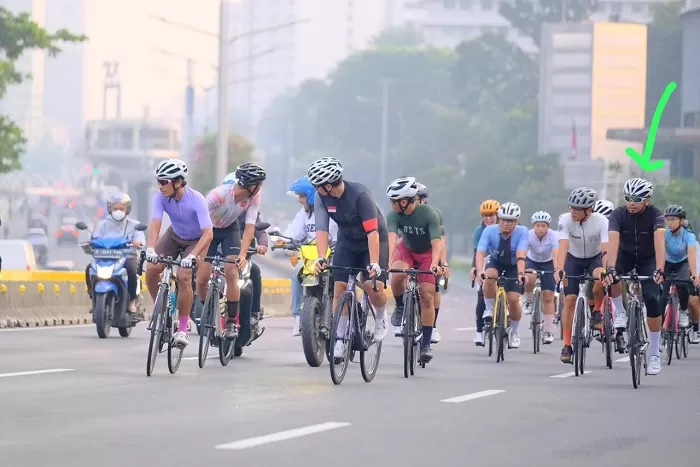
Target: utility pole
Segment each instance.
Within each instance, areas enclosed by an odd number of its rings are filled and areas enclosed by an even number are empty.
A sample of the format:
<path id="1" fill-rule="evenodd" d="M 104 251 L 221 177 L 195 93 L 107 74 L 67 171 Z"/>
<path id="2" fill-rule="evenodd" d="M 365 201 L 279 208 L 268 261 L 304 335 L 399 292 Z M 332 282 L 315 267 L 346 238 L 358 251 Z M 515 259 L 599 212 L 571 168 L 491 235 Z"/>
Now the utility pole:
<path id="1" fill-rule="evenodd" d="M 220 0 L 219 35 L 218 33 L 219 45 L 218 84 L 218 125 L 217 140 L 216 169 L 215 173 L 217 183 L 223 181 L 227 174 L 228 158 L 228 141 L 229 137 L 228 118 L 228 66 L 227 66 L 229 54 L 228 47 L 229 43 L 228 36 L 229 11 L 226 0 Z"/>
<path id="2" fill-rule="evenodd" d="M 116 91 L 116 118 L 120 118 L 121 114 L 121 84 L 119 74 L 119 61 L 112 61 L 110 62 L 104 62 L 103 66 L 105 70 L 105 77 L 103 87 L 103 119 L 107 120 L 108 106 L 108 97 L 109 91 L 114 90 Z"/>
<path id="3" fill-rule="evenodd" d="M 388 152 L 388 129 L 389 123 L 388 119 L 389 113 L 389 88 L 390 80 L 386 79 L 381 80 L 382 92 L 382 111 L 381 134 L 380 172 L 380 187 L 385 187 L 386 183 L 386 171 Z"/>

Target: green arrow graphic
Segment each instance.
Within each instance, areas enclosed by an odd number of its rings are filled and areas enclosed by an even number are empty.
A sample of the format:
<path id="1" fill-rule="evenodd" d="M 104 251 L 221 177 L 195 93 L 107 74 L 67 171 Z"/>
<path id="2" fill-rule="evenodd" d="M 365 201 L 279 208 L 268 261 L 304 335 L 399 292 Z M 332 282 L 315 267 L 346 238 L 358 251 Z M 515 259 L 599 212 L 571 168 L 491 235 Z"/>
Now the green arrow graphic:
<path id="1" fill-rule="evenodd" d="M 677 86 L 676 82 L 670 82 L 667 86 L 659 101 L 655 110 L 644 148 L 643 154 L 640 154 L 631 147 L 626 148 L 626 154 L 634 160 L 640 167 L 643 171 L 652 172 L 661 169 L 664 165 L 664 161 L 660 160 L 652 161 L 651 159 L 658 130 L 661 119 L 666 106 L 672 94 L 675 90 Z"/>

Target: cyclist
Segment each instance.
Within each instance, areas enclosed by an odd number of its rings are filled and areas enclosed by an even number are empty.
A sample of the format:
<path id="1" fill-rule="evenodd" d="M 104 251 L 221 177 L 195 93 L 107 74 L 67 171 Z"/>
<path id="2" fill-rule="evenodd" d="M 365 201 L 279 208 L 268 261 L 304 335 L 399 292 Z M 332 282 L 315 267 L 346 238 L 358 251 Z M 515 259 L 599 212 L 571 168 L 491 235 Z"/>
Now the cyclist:
<path id="1" fill-rule="evenodd" d="M 661 371 L 660 356 L 661 309 L 658 285 L 664 281 L 665 253 L 665 221 L 662 211 L 649 203 L 653 192 L 652 182 L 639 178 L 631 178 L 624 183 L 623 192 L 626 204 L 615 209 L 609 218 L 609 232 L 610 244 L 604 283 L 611 286 L 611 296 L 615 309 L 615 318 L 614 325 L 619 331 L 616 338 L 618 349 L 624 347 L 622 332 L 627 326 L 627 314 L 623 304 L 621 295 L 622 285 L 618 277 L 635 269 L 639 275 L 653 276 L 655 283 L 646 282 L 642 284 L 642 292 L 647 314 L 647 323 L 650 333 L 648 374 L 657 375 Z"/>
<path id="2" fill-rule="evenodd" d="M 177 272 L 178 291 L 177 306 L 179 313 L 179 325 L 173 341 L 178 345 L 185 347 L 188 343 L 187 326 L 193 301 L 192 280 L 192 267 L 194 262 L 201 264 L 201 256 L 207 249 L 213 237 L 212 226 L 206 199 L 201 193 L 186 186 L 188 170 L 187 165 L 179 159 L 166 159 L 157 165 L 155 172 L 160 191 L 153 197 L 153 209 L 146 258 L 149 262 L 154 262 L 160 256 L 176 258 L 181 255 L 180 267 Z M 146 281 L 149 292 L 155 303 L 160 275 L 164 268 L 165 264 L 151 264 L 146 270 Z M 168 214 L 171 224 L 163 235 L 159 237 L 164 212 Z"/>
<path id="3" fill-rule="evenodd" d="M 664 272 L 665 276 L 674 275 L 676 279 L 687 281 L 692 278 L 695 286 L 700 285 L 700 279 L 697 275 L 696 265 L 697 245 L 696 236 L 682 225 L 686 217 L 686 210 L 680 205 L 669 205 L 664 212 L 666 225 L 665 242 L 666 255 Z M 679 312 L 678 327 L 689 328 L 689 317 L 688 308 L 690 292 L 687 284 L 680 284 L 676 286 L 679 302 Z M 671 284 L 665 284 L 663 291 L 662 306 L 666 301 Z"/>
<path id="4" fill-rule="evenodd" d="M 385 291 L 386 271 L 388 264 L 388 232 L 384 219 L 368 189 L 363 185 L 356 182 L 344 181 L 342 176 L 343 168 L 341 162 L 331 157 L 324 157 L 313 162 L 307 172 L 310 181 L 317 190 L 314 201 L 316 221 L 316 236 L 319 258 L 316 265 L 317 272 L 321 272 L 325 266 L 324 256 L 329 245 L 329 222 L 332 218 L 338 225 L 338 241 L 334 250 L 333 265 L 344 267 L 368 268 L 363 274 L 365 281 L 363 288 L 376 312 L 375 341 L 381 341 L 386 337 L 388 330 L 388 319 L 386 315 L 386 307 L 387 297 Z M 337 309 L 338 301 L 346 290 L 348 274 L 341 270 L 333 270 L 334 288 L 333 310 Z M 344 333 L 348 322 L 348 316 L 340 321 L 338 332 Z M 343 343 L 339 339 L 336 343 L 335 354 L 340 355 L 343 351 Z M 376 278 L 377 292 L 373 291 L 369 278 Z"/>
<path id="5" fill-rule="evenodd" d="M 535 270 L 553 272 L 557 269 L 558 251 L 558 235 L 554 230 L 550 229 L 551 215 L 543 210 L 532 214 L 531 221 L 533 228 L 528 231 L 528 249 L 526 257 L 526 271 L 528 280 L 525 287 L 525 305 L 522 312 L 527 315 L 532 314 L 533 302 L 533 295 L 536 279 Z M 555 280 L 553 274 L 543 274 L 541 278 L 541 292 L 545 329 L 542 340 L 544 344 L 551 344 L 554 339 L 555 326 L 554 321 L 554 300 Z"/>
<path id="6" fill-rule="evenodd" d="M 132 237 L 131 242 L 134 248 L 141 248 L 145 243 L 145 233 L 135 230 L 135 226 L 140 223 L 136 220 L 127 218 L 131 211 L 132 201 L 127 193 L 115 193 L 107 200 L 107 211 L 109 216 L 100 221 L 92 234 L 93 238 L 114 237 Z M 129 301 L 128 312 L 140 319 L 144 319 L 143 310 L 137 309 L 136 300 L 141 291 L 137 290 L 137 264 L 132 252 L 125 258 L 124 267 L 127 273 Z M 89 264 L 86 269 L 86 281 L 90 295 L 92 292 L 89 271 L 91 266 Z"/>
<path id="7" fill-rule="evenodd" d="M 690 334 L 690 340 L 691 344 L 700 344 L 700 297 L 696 295 L 690 297 L 689 305 L 691 313 L 691 318 L 693 330 Z M 696 272 L 700 272 L 700 252 L 698 247 L 696 245 Z M 686 229 L 692 233 L 695 233 L 692 226 L 687 219 L 683 219 L 682 224 Z"/>
<path id="8" fill-rule="evenodd" d="M 316 239 L 316 227 L 314 209 L 315 189 L 306 176 L 298 179 L 289 187 L 288 194 L 298 197 L 298 202 L 303 207 L 298 211 L 293 220 L 284 233 L 284 236 L 290 238 L 296 243 L 309 242 Z M 291 278 L 292 300 L 292 313 L 295 320 L 292 333 L 293 336 L 300 336 L 300 317 L 303 295 L 301 283 L 299 276 L 299 270 L 304 266 L 300 260 L 295 267 Z M 337 240 L 337 224 L 332 220 L 330 220 L 329 237 L 332 243 Z"/>
<path id="9" fill-rule="evenodd" d="M 501 204 L 495 200 L 484 200 L 479 207 L 482 221 L 479 227 L 475 230 L 472 241 L 474 251 L 471 272 L 471 280 L 474 281 L 477 275 L 476 260 L 477 248 L 481 237 L 484 230 L 487 226 L 496 224 L 498 220 L 497 214 Z M 479 285 L 477 303 L 475 311 L 476 317 L 476 330 L 473 340 L 476 346 L 484 346 L 483 331 L 483 316 L 485 308 L 483 289 Z"/>
<path id="10" fill-rule="evenodd" d="M 573 189 L 568 199 L 570 213 L 562 215 L 559 220 L 559 249 L 555 279 L 561 282 L 568 276 L 579 276 L 586 272 L 599 279 L 602 271 L 602 252 L 606 251 L 608 246 L 608 221 L 604 215 L 593 212 L 596 195 L 595 190 L 587 187 Z M 562 314 L 562 323 L 564 346 L 559 359 L 564 363 L 572 363 L 572 348 L 571 344 L 573 317 L 579 290 L 579 279 L 568 277 L 564 287 L 564 306 Z M 595 300 L 594 311 L 591 315 L 591 327 L 600 328 L 602 323 L 601 309 L 603 290 L 599 280 L 594 285 L 593 292 Z"/>
<path id="11" fill-rule="evenodd" d="M 241 165 L 232 173 L 227 176 L 221 185 L 213 189 L 206 197 L 209 212 L 213 226 L 213 237 L 207 252 L 207 256 L 215 256 L 220 245 L 223 256 L 231 260 L 237 260 L 237 264 L 225 263 L 224 268 L 226 283 L 226 301 L 227 315 L 225 337 L 232 338 L 237 336 L 236 319 L 239 310 L 240 290 L 237 269 L 242 270 L 246 263 L 246 253 L 252 242 L 255 235 L 255 225 L 261 200 L 260 190 L 266 177 L 266 171 L 256 163 L 246 163 Z M 197 283 L 197 294 L 201 299 L 206 296 L 206 291 L 211 271 L 211 260 L 206 260 L 200 267 Z M 237 218 L 245 213 L 245 227 L 242 236 Z"/>
<path id="12" fill-rule="evenodd" d="M 389 264 L 396 269 L 407 269 L 417 265 L 418 269 L 439 272 L 442 243 L 442 232 L 438 213 L 431 207 L 417 202 L 418 189 L 415 177 L 402 177 L 393 181 L 386 190 L 387 195 L 391 202 L 392 211 L 386 216 L 389 235 Z M 418 278 L 421 303 L 422 339 L 420 361 L 429 363 L 432 359 L 431 336 L 435 320 L 434 298 L 436 282 L 434 274 L 419 274 Z M 402 318 L 404 305 L 403 300 L 407 278 L 406 274 L 391 274 L 391 290 L 396 302 L 395 314 L 400 324 Z M 398 242 L 398 232 L 402 233 L 403 242 Z"/>
<path id="13" fill-rule="evenodd" d="M 442 211 L 433 205 L 431 206 L 438 214 L 440 220 L 441 232 L 441 240 L 442 244 L 440 265 L 442 269 L 442 275 L 445 279 L 449 278 L 450 272 L 447 261 L 447 245 L 445 237 L 444 218 Z M 441 301 L 441 297 L 438 283 L 436 283 L 434 300 L 435 306 L 435 320 L 432 333 L 431 343 L 439 343 L 441 340 L 441 336 L 436 326 Z M 417 182 L 418 192 L 418 200 L 419 204 L 428 204 L 427 200 L 428 196 L 428 188 L 424 185 Z M 392 314 L 392 324 L 394 319 Z M 397 330 L 395 327 L 395 335 Z"/>
<path id="14" fill-rule="evenodd" d="M 509 340 L 509 347 L 518 349 L 520 344 L 519 325 L 521 316 L 520 297 L 522 293 L 522 288 L 526 280 L 525 271 L 525 259 L 527 251 L 528 228 L 517 224 L 521 214 L 520 206 L 512 202 L 506 202 L 499 207 L 498 214 L 498 224 L 489 226 L 484 229 L 478 244 L 476 256 L 476 265 L 477 271 L 484 271 L 477 276 L 479 284 L 483 286 L 485 309 L 483 316 L 484 322 L 492 322 L 495 298 L 497 293 L 497 285 L 495 280 L 484 281 L 497 278 L 504 269 L 508 278 L 505 287 L 511 326 Z M 488 251 L 488 260 L 484 261 Z"/>

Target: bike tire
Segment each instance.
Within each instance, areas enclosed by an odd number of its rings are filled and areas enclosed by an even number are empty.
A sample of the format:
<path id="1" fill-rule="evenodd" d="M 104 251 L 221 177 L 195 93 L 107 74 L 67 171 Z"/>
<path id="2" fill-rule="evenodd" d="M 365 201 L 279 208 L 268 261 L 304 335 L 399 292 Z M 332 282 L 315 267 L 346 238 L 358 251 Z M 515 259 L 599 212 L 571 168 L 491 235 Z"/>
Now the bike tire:
<path id="1" fill-rule="evenodd" d="M 541 333 L 541 327 L 542 319 L 541 315 L 540 296 L 540 292 L 535 292 L 533 299 L 533 311 L 531 320 L 531 324 L 533 340 L 533 353 L 535 354 L 539 353 L 540 349 Z"/>
<path id="2" fill-rule="evenodd" d="M 637 325 L 637 311 L 638 305 L 634 302 L 631 306 L 628 321 L 628 334 L 629 358 L 632 375 L 633 386 L 636 390 L 640 384 L 638 364 L 640 357 L 638 350 L 640 349 Z"/>
<path id="3" fill-rule="evenodd" d="M 605 296 L 603 304 L 603 344 L 606 362 L 606 366 L 611 370 L 613 366 L 612 351 L 613 353 L 612 344 L 613 336 L 612 331 L 613 327 L 612 308 L 612 300 L 609 296 Z"/>
<path id="4" fill-rule="evenodd" d="M 563 340 L 563 327 L 562 318 L 564 302 L 564 293 L 562 289 L 557 298 L 556 309 L 555 313 L 557 314 L 558 318 L 558 325 L 560 333 L 560 340 Z"/>
<path id="5" fill-rule="evenodd" d="M 227 366 L 231 360 L 234 353 L 234 349 L 236 345 L 237 339 L 236 337 L 232 338 L 226 338 L 222 336 L 220 339 L 218 351 L 219 351 L 219 359 L 222 366 Z"/>
<path id="6" fill-rule="evenodd" d="M 414 309 L 413 343 L 412 350 L 412 357 L 410 371 L 411 375 L 414 375 L 414 371 L 416 366 L 426 367 L 424 363 L 419 363 L 422 331 L 422 326 L 420 302 L 418 300 Z"/>
<path id="7" fill-rule="evenodd" d="M 150 326 L 150 331 L 149 348 L 147 356 L 147 376 L 151 376 L 153 372 L 158 354 L 160 353 L 161 337 L 164 325 L 164 319 L 163 319 L 167 309 L 167 291 L 165 286 L 161 285 L 157 294 Z"/>
<path id="8" fill-rule="evenodd" d="M 99 338 L 104 339 L 109 337 L 111 329 L 110 308 L 110 301 L 108 297 L 109 293 L 98 293 L 95 299 L 95 305 L 93 311 L 92 311 L 97 333 Z"/>
<path id="9" fill-rule="evenodd" d="M 346 374 L 350 359 L 350 355 L 352 350 L 352 332 L 355 310 L 353 310 L 353 298 L 352 294 L 345 294 L 340 300 L 336 312 L 333 316 L 331 331 L 329 338 L 330 348 L 330 354 L 329 363 L 331 378 L 335 385 L 341 384 Z M 339 338 L 338 331 L 343 313 L 347 308 L 347 324 L 345 330 Z M 335 355 L 335 343 L 341 340 L 344 344 L 344 350 L 342 355 Z M 336 358 L 343 360 L 336 363 Z"/>
<path id="10" fill-rule="evenodd" d="M 170 326 L 167 326 L 168 334 L 167 332 L 168 355 L 168 368 L 170 373 L 174 374 L 178 371 L 182 358 L 184 349 L 182 347 L 174 345 L 175 321 L 171 316 L 171 321 Z"/>
<path id="11" fill-rule="evenodd" d="M 303 352 L 306 360 L 309 366 L 314 367 L 320 366 L 323 360 L 326 349 L 325 342 L 320 333 L 320 328 L 323 311 L 321 301 L 316 297 L 312 295 L 308 295 L 304 297 L 300 315 L 300 330 Z"/>
<path id="12" fill-rule="evenodd" d="M 495 332 L 496 330 L 497 352 L 497 363 L 504 360 L 505 347 L 506 345 L 504 341 L 508 339 L 505 319 L 505 315 L 507 312 L 506 307 L 505 296 L 501 294 L 497 295 L 496 306 L 498 311 L 494 310 L 494 316 L 496 323 Z"/>
<path id="13" fill-rule="evenodd" d="M 212 308 L 213 297 L 215 289 L 209 286 L 200 318 L 199 333 L 198 364 L 199 368 L 203 368 L 205 364 L 211 344 L 214 332 L 215 320 L 215 315 L 213 307 Z"/>
<path id="14" fill-rule="evenodd" d="M 688 329 L 684 328 L 682 332 L 682 343 L 681 343 L 683 358 L 687 358 L 688 356 L 689 344 L 689 338 L 690 334 Z"/>
<path id="15" fill-rule="evenodd" d="M 576 302 L 575 315 L 575 321 L 572 340 L 574 355 L 575 377 L 584 374 L 585 360 L 585 345 L 583 333 L 585 322 L 585 318 L 584 314 L 586 305 L 583 299 L 579 297 Z"/>
<path id="16" fill-rule="evenodd" d="M 356 319 L 360 317 L 364 317 L 364 323 L 358 328 L 362 335 L 362 348 L 360 351 L 360 367 L 362 376 L 365 382 L 370 383 L 376 375 L 378 368 L 381 354 L 382 342 L 377 342 L 374 338 L 374 330 L 376 326 L 376 317 L 374 311 L 370 306 L 367 311 L 357 315 Z M 372 357 L 371 349 L 376 345 L 376 353 Z M 375 326 L 370 326 L 371 321 L 375 323 Z"/>
<path id="17" fill-rule="evenodd" d="M 485 337 L 488 341 L 488 356 L 491 357 L 493 353 L 494 334 L 493 325 L 492 323 L 491 325 L 487 326 L 489 327 L 484 326 L 486 330 L 485 333 Z"/>
<path id="18" fill-rule="evenodd" d="M 404 302 L 405 306 L 403 316 L 403 331 L 402 335 L 403 347 L 403 367 L 404 377 L 408 378 L 411 371 L 411 367 L 413 362 L 414 332 L 415 327 L 414 320 L 414 310 L 415 304 L 413 300 L 413 295 L 409 293 L 404 293 Z"/>

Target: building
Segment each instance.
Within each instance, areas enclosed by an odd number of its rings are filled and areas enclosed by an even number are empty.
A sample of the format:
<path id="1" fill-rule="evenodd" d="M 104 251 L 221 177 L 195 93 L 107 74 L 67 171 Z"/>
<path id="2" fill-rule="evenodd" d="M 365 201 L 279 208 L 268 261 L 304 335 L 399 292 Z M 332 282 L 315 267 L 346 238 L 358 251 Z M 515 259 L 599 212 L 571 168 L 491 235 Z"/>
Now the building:
<path id="1" fill-rule="evenodd" d="M 645 114 L 647 25 L 599 22 L 583 24 L 545 24 L 542 29 L 540 59 L 540 104 L 538 144 L 540 153 L 559 153 L 565 165 L 566 186 L 603 184 L 601 174 L 610 166 L 627 166 L 630 160 L 624 152 L 629 143 L 607 140 L 607 129 L 628 126 L 643 126 Z M 641 150 L 641 144 L 632 144 L 634 150 Z"/>
<path id="2" fill-rule="evenodd" d="M 524 37 L 514 30 L 506 19 L 499 14 L 499 0 L 385 0 L 387 14 L 391 16 L 390 23 L 395 26 L 410 23 L 422 30 L 427 42 L 433 45 L 443 47 L 454 47 L 464 40 L 468 40 L 486 32 L 504 33 L 526 51 L 536 51 L 536 45 L 528 38 Z M 654 3 L 663 3 L 667 0 L 600 0 L 598 11 L 592 15 L 591 21 L 604 21 L 614 17 L 621 21 L 633 23 L 647 23 L 651 21 L 651 8 Z"/>
<path id="3" fill-rule="evenodd" d="M 6 94 L 0 101 L 0 113 L 7 115 L 23 130 L 28 142 L 28 148 L 40 145 L 43 138 L 44 122 L 44 86 L 46 73 L 45 68 L 45 57 L 43 51 L 27 51 L 14 63 L 18 71 L 31 74 L 33 78 L 25 80 L 22 84 L 10 86 Z M 33 21 L 42 26 L 45 24 L 46 10 L 46 0 L 0 0 L 0 5 L 15 14 L 24 13 L 30 13 Z"/>

